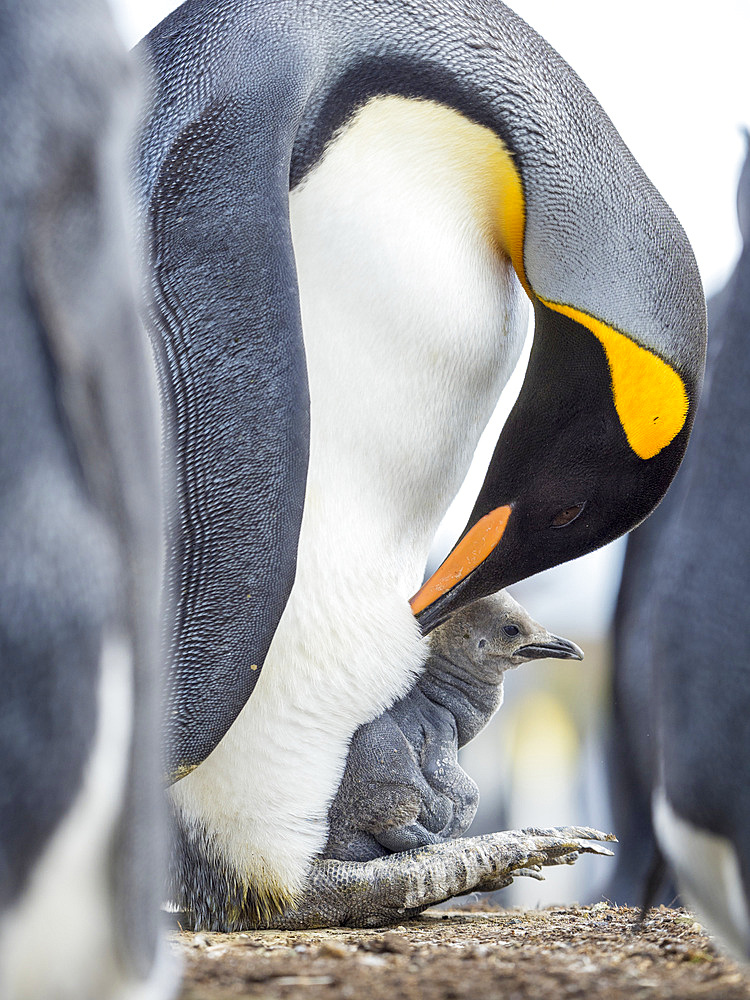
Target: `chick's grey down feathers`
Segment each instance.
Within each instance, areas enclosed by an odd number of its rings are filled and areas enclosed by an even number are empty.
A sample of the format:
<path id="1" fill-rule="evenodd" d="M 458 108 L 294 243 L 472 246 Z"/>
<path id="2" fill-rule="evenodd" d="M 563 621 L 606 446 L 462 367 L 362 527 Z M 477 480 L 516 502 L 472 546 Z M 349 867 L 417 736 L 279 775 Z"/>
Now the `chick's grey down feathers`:
<path id="1" fill-rule="evenodd" d="M 409 693 L 371 723 L 359 727 L 353 738 L 342 783 L 329 811 L 329 837 L 323 857 L 360 862 L 462 836 L 474 818 L 479 798 L 477 786 L 458 763 L 458 750 L 481 732 L 502 703 L 504 671 L 539 657 L 582 658 L 581 650 L 571 642 L 552 635 L 534 620 L 506 591 L 469 605 L 430 635 L 430 655 L 423 673 Z"/>

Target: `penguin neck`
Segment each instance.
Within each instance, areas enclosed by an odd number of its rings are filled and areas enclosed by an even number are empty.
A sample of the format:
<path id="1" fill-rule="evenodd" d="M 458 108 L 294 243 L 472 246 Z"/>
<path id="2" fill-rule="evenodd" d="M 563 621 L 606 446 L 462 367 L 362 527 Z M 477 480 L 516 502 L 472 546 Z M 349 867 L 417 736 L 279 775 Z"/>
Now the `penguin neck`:
<path id="1" fill-rule="evenodd" d="M 311 397 L 311 450 L 306 510 L 318 496 L 358 497 L 337 529 L 353 531 L 346 544 L 357 550 L 381 530 L 387 551 L 402 549 L 402 560 L 414 566 L 403 596 L 416 590 L 432 535 L 465 474 L 480 435 L 519 356 L 527 327 L 527 303 L 507 257 L 499 251 L 494 234 L 494 205 L 478 183 L 464 145 L 453 140 L 478 128 L 455 112 L 423 102 L 387 96 L 370 102 L 326 151 L 322 159 L 290 196 L 291 227 L 296 258 Z M 367 518 L 367 539 L 362 533 L 362 517 Z M 356 523 L 350 517 L 356 506 L 360 513 Z"/>
<path id="2" fill-rule="evenodd" d="M 489 669 L 478 667 L 459 652 L 451 654 L 449 658 L 440 653 L 432 653 L 424 672 L 418 680 L 418 687 L 429 700 L 449 710 L 456 720 L 459 747 L 463 746 L 475 737 L 486 725 L 502 704 L 504 692 L 503 682 L 504 670 L 497 668 L 498 659 Z"/>

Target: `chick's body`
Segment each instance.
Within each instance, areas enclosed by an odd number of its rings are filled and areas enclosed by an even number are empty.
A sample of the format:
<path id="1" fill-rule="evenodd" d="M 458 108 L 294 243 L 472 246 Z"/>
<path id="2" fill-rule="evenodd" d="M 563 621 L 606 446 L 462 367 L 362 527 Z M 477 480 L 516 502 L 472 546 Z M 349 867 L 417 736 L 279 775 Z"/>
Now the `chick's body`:
<path id="1" fill-rule="evenodd" d="M 361 861 L 462 836 L 473 820 L 479 800 L 478 786 L 458 763 L 458 750 L 481 732 L 502 704 L 504 672 L 531 659 L 546 657 L 583 658 L 579 647 L 544 630 L 506 591 L 469 605 L 430 635 L 430 654 L 423 673 L 409 693 L 372 722 L 361 726 L 353 737 L 342 782 L 329 811 L 329 836 L 323 857 Z"/>

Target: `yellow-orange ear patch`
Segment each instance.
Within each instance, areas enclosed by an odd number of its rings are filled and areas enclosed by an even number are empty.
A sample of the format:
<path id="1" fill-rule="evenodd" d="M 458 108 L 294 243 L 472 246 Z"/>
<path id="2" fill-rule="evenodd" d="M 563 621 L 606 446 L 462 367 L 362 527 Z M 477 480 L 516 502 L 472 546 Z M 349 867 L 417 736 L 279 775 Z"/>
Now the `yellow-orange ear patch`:
<path id="1" fill-rule="evenodd" d="M 651 459 L 671 443 L 684 426 L 688 411 L 688 396 L 682 379 L 668 364 L 652 352 L 595 318 L 574 308 L 540 299 L 549 308 L 567 316 L 590 330 L 604 347 L 611 375 L 614 403 L 617 414 L 631 448 L 642 459 Z"/>

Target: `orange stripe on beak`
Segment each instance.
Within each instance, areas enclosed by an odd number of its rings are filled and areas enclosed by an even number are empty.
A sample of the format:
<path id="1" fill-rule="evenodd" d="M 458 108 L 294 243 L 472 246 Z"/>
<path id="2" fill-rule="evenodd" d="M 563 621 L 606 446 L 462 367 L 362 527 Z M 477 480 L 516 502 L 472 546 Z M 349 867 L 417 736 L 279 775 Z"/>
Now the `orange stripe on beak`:
<path id="1" fill-rule="evenodd" d="M 410 604 L 414 615 L 418 614 L 451 589 L 485 560 L 501 540 L 511 513 L 511 507 L 506 505 L 492 511 L 480 519 L 458 543 L 438 569 L 412 598 Z"/>

